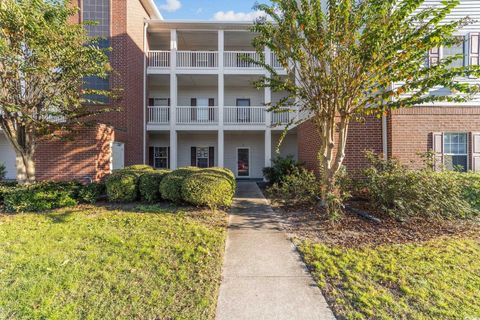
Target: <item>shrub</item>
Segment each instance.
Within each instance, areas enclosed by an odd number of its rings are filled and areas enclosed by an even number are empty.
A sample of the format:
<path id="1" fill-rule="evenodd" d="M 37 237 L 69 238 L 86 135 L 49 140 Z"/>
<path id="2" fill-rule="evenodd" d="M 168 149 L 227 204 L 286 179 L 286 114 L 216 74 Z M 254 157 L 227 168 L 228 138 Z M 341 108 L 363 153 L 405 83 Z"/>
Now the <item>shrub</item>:
<path id="1" fill-rule="evenodd" d="M 0 163 L 0 181 L 4 180 L 6 175 L 6 168 L 4 164 L 2 163 Z"/>
<path id="2" fill-rule="evenodd" d="M 1 205 L 4 201 L 4 194 L 13 188 L 14 188 L 18 185 L 17 184 L 16 182 L 7 182 L 3 181 L 5 182 L 0 182 L 0 203 Z"/>
<path id="3" fill-rule="evenodd" d="M 285 205 L 311 205 L 317 202 L 317 196 L 319 192 L 319 185 L 314 173 L 302 168 L 282 178 L 280 182 L 275 183 L 267 189 L 267 193 L 272 199 Z"/>
<path id="4" fill-rule="evenodd" d="M 137 200 L 138 196 L 138 179 L 140 174 L 137 172 L 133 172 L 129 170 L 118 170 L 113 173 L 107 177 L 106 182 L 106 190 L 109 201 L 118 202 L 131 202 Z"/>
<path id="5" fill-rule="evenodd" d="M 182 186 L 184 179 L 185 179 L 192 174 L 199 171 L 200 169 L 196 167 L 183 167 L 185 168 L 180 168 L 166 175 L 162 180 L 160 184 L 159 190 L 162 198 L 173 202 L 178 203 L 183 200 L 181 190 L 182 192 Z"/>
<path id="6" fill-rule="evenodd" d="M 84 203 L 88 203 L 92 204 L 97 202 L 105 193 L 105 185 L 106 184 L 102 183 L 92 182 L 94 183 L 91 183 L 81 187 L 78 194 L 78 200 Z"/>
<path id="7" fill-rule="evenodd" d="M 225 174 L 219 174 L 216 169 L 215 171 L 207 170 L 203 170 L 199 172 L 192 174 L 184 179 L 182 186 L 182 196 L 185 202 L 198 206 L 207 206 L 211 208 L 224 207 L 230 207 L 232 203 L 235 190 L 230 179 L 226 179 Z"/>
<path id="8" fill-rule="evenodd" d="M 465 218 L 478 214 L 478 196 L 480 192 L 478 188 L 479 179 L 476 174 L 467 174 L 449 171 L 441 172 L 436 172 L 430 169 L 412 170 L 400 165 L 397 161 L 372 159 L 370 154 L 372 166 L 365 171 L 366 178 L 365 183 L 371 203 L 384 212 L 391 215 L 402 219 L 414 216 L 427 216 L 447 218 Z"/>
<path id="9" fill-rule="evenodd" d="M 119 169 L 125 171 L 129 170 L 134 171 L 151 171 L 155 170 L 154 168 L 148 165 L 141 164 L 135 165 L 128 166 L 123 169 Z"/>
<path id="10" fill-rule="evenodd" d="M 224 178 L 228 180 L 234 190 L 235 190 L 236 186 L 236 179 L 234 173 L 230 170 L 226 168 L 214 167 L 210 168 L 202 169 L 202 172 L 204 172 L 219 176 Z"/>
<path id="11" fill-rule="evenodd" d="M 139 181 L 139 190 L 141 199 L 148 202 L 153 202 L 160 201 L 161 197 L 159 189 L 160 189 L 160 184 L 162 180 L 170 171 L 166 170 L 156 170 L 151 172 L 147 172 L 140 176 Z"/>
<path id="12" fill-rule="evenodd" d="M 75 194 L 78 190 L 78 184 L 74 183 L 62 183 L 44 182 L 31 185 L 22 186 L 18 186 L 10 189 L 4 193 L 4 203 L 6 211 L 10 212 L 43 211 L 58 208 L 73 206 L 79 204 L 75 198 Z"/>
<path id="13" fill-rule="evenodd" d="M 263 174 L 266 179 L 272 184 L 281 182 L 285 177 L 297 173 L 303 166 L 298 161 L 294 160 L 293 156 L 281 157 L 279 156 L 272 160 L 272 166 L 263 168 Z"/>

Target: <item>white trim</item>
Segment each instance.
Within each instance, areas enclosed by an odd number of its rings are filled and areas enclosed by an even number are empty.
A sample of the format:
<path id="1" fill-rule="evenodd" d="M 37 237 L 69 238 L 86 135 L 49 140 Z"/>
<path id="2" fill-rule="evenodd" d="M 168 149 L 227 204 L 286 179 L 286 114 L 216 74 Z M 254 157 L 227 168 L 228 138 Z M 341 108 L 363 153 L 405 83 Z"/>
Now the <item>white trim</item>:
<path id="1" fill-rule="evenodd" d="M 467 166 L 465 171 L 469 171 L 471 169 L 470 166 L 470 157 L 469 136 L 470 136 L 469 132 L 447 132 L 447 131 L 442 133 L 443 137 L 442 142 L 443 164 L 445 167 L 445 156 L 466 156 L 467 160 Z M 466 139 L 465 143 L 466 147 L 466 153 L 459 154 L 449 153 L 445 152 L 445 135 L 450 135 L 458 134 L 465 135 Z"/>
<path id="2" fill-rule="evenodd" d="M 251 148 L 249 147 L 237 147 L 236 150 L 236 156 L 235 169 L 236 177 L 239 178 L 250 178 L 251 176 Z M 238 160 L 239 162 L 238 152 L 240 149 L 244 149 L 248 150 L 248 176 L 239 176 L 238 171 Z"/>
<path id="3" fill-rule="evenodd" d="M 198 148 L 207 149 L 207 158 L 206 156 L 207 162 L 207 167 L 205 168 L 209 168 L 210 158 L 210 147 L 213 147 L 215 153 L 215 147 L 213 146 L 193 146 L 191 147 L 195 147 L 195 153 L 196 151 L 195 157 L 195 161 L 196 167 L 199 167 L 198 162 L 199 157 L 198 156 Z M 201 159 L 206 159 L 202 157 Z"/>

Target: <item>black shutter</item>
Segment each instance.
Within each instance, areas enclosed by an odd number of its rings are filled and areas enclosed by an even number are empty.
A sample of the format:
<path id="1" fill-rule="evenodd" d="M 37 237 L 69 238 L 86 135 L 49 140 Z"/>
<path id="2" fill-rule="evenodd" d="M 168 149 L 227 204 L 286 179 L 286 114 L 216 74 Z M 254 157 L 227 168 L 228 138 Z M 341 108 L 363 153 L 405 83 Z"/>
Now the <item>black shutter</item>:
<path id="1" fill-rule="evenodd" d="M 170 147 L 167 147 L 167 168 L 170 169 Z"/>
<path id="2" fill-rule="evenodd" d="M 149 152 L 148 157 L 149 161 L 149 165 L 153 167 L 154 165 L 154 147 L 149 147 Z"/>
<path id="3" fill-rule="evenodd" d="M 214 98 L 209 98 L 208 103 L 209 107 L 208 115 L 209 121 L 213 121 L 214 119 L 214 108 L 210 108 L 215 106 L 215 102 Z"/>
<path id="4" fill-rule="evenodd" d="M 215 150 L 213 146 L 211 147 L 209 147 L 209 167 L 214 167 L 215 165 L 215 153 L 214 149 Z"/>
<path id="5" fill-rule="evenodd" d="M 148 106 L 154 106 L 154 102 L 155 104 L 154 99 L 155 98 L 150 98 L 148 99 L 149 103 L 148 101 Z"/>
<path id="6" fill-rule="evenodd" d="M 195 166 L 197 165 L 196 162 L 196 147 L 191 147 L 191 166 Z"/>
<path id="7" fill-rule="evenodd" d="M 191 108 L 191 119 L 192 121 L 196 121 L 197 119 L 197 109 L 195 108 Z M 192 107 L 196 107 L 197 105 L 197 99 L 195 98 L 191 98 L 191 105 Z"/>
<path id="8" fill-rule="evenodd" d="M 168 98 L 167 101 L 167 105 L 170 106 L 170 102 L 171 104 L 170 99 L 171 98 Z"/>

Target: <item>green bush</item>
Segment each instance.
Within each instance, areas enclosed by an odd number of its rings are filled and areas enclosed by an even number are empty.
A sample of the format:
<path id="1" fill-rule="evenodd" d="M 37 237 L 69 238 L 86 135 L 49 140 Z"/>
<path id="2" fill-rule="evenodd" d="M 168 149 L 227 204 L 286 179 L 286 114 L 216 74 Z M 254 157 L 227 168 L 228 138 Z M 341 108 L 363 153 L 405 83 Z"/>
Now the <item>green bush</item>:
<path id="1" fill-rule="evenodd" d="M 166 175 L 162 180 L 160 184 L 159 190 L 162 198 L 176 203 L 182 202 L 183 200 L 181 191 L 183 182 L 187 177 L 194 173 L 199 171 L 200 169 L 196 167 L 183 167 L 185 168 L 180 168 Z"/>
<path id="2" fill-rule="evenodd" d="M 167 175 L 171 172 L 167 170 L 156 170 L 151 172 L 147 172 L 140 176 L 139 181 L 139 188 L 140 196 L 143 201 L 151 202 L 155 202 L 161 200 L 160 190 L 159 192 L 161 180 Z"/>
<path id="3" fill-rule="evenodd" d="M 4 194 L 13 188 L 14 188 L 18 185 L 17 184 L 16 182 L 7 182 L 3 181 L 5 182 L 0 182 L 0 204 L 3 204 L 4 198 Z"/>
<path id="4" fill-rule="evenodd" d="M 105 188 L 106 188 L 104 183 L 97 182 L 93 182 L 93 183 L 88 184 L 81 187 L 78 193 L 78 200 L 84 203 L 88 203 L 92 204 L 97 202 L 105 193 Z"/>
<path id="5" fill-rule="evenodd" d="M 202 169 L 202 172 L 211 173 L 209 174 L 217 175 L 224 178 L 228 180 L 234 190 L 236 189 L 236 179 L 234 173 L 230 170 L 226 168 L 215 167 L 211 167 L 211 168 Z"/>
<path id="6" fill-rule="evenodd" d="M 226 178 L 225 174 L 219 174 L 217 170 L 204 170 L 193 174 L 185 178 L 182 185 L 182 194 L 183 200 L 196 206 L 207 206 L 211 208 L 224 207 L 230 207 L 232 203 L 235 190 L 230 179 Z"/>
<path id="7" fill-rule="evenodd" d="M 106 190 L 107 196 L 109 201 L 118 202 L 131 202 L 137 200 L 139 192 L 138 189 L 138 179 L 141 174 L 128 170 L 118 170 L 107 177 L 106 182 Z"/>
<path id="8" fill-rule="evenodd" d="M 364 183 L 371 201 L 373 205 L 386 213 L 401 219 L 416 216 L 440 217 L 449 219 L 454 218 L 466 218 L 479 214 L 479 202 L 478 197 L 480 193 L 479 184 L 480 178 L 479 174 L 468 173 L 468 174 L 450 171 L 436 172 L 430 169 L 416 170 L 409 169 L 394 160 L 383 160 L 367 154 L 372 166 L 365 171 L 366 179 Z"/>
<path id="9" fill-rule="evenodd" d="M 263 174 L 267 181 L 273 184 L 281 182 L 285 177 L 296 173 L 304 167 L 298 161 L 294 160 L 293 156 L 281 157 L 279 156 L 272 160 L 272 166 L 263 168 Z"/>
<path id="10" fill-rule="evenodd" d="M 275 183 L 271 186 L 267 188 L 267 193 L 273 200 L 283 204 L 291 206 L 298 205 L 314 205 L 318 200 L 319 188 L 319 184 L 313 172 L 307 170 L 302 168 L 295 171 L 291 174 L 284 176 L 280 182 Z"/>
<path id="11" fill-rule="evenodd" d="M 78 188 L 79 184 L 75 183 L 64 183 L 42 182 L 31 185 L 19 186 L 10 189 L 4 193 L 4 202 L 5 210 L 9 212 L 23 212 L 30 211 L 35 212 L 48 210 L 58 208 L 73 206 L 77 205 L 78 203 L 75 197 L 78 193 Z"/>
<path id="12" fill-rule="evenodd" d="M 148 165 L 140 164 L 136 165 L 134 165 L 128 166 L 123 169 L 119 169 L 125 171 L 127 170 L 136 171 L 152 171 L 156 170 L 152 167 Z"/>

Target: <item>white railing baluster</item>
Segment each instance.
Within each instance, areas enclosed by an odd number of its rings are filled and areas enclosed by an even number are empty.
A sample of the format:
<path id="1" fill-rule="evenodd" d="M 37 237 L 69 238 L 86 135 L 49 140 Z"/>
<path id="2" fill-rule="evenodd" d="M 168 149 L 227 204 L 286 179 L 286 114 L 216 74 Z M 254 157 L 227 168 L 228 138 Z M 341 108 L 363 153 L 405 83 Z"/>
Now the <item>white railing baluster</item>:
<path id="1" fill-rule="evenodd" d="M 165 51 L 153 50 L 148 52 L 148 67 L 166 68 L 170 67 L 170 51 Z"/>
<path id="2" fill-rule="evenodd" d="M 190 107 L 180 106 L 176 108 L 176 123 L 185 125 L 186 124 L 218 124 L 218 107 Z"/>
<path id="3" fill-rule="evenodd" d="M 169 124 L 170 120 L 170 107 L 153 106 L 149 106 L 148 109 L 148 123 L 151 124 Z"/>
<path id="4" fill-rule="evenodd" d="M 253 51 L 224 51 L 224 68 L 238 68 L 257 69 L 261 69 L 261 67 L 255 63 L 248 60 L 260 61 L 260 56 L 257 52 Z"/>
<path id="5" fill-rule="evenodd" d="M 265 123 L 265 107 L 224 107 L 224 124 L 243 124 L 264 125 Z"/>
<path id="6" fill-rule="evenodd" d="M 182 68 L 218 68 L 218 51 L 177 51 L 177 67 Z"/>

